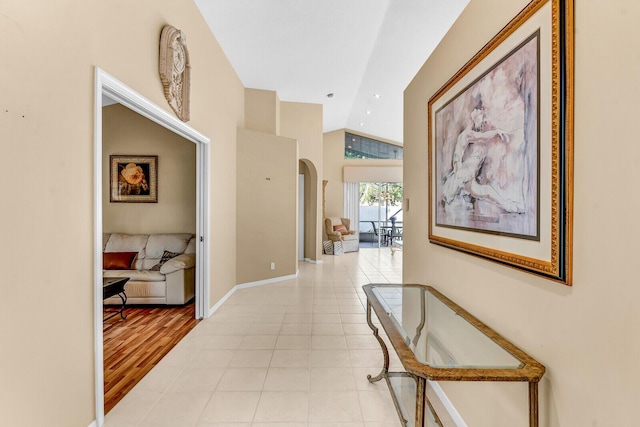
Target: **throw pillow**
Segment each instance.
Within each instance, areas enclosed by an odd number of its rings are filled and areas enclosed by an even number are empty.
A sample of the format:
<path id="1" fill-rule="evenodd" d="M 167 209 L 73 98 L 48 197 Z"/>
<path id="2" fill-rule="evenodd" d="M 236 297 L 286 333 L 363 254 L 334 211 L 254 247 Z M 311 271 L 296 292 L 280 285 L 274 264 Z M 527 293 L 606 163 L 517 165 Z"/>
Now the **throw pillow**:
<path id="1" fill-rule="evenodd" d="M 104 252 L 103 255 L 103 269 L 108 270 L 128 270 L 132 269 L 133 264 L 139 252 Z"/>
<path id="2" fill-rule="evenodd" d="M 169 260 L 179 255 L 181 255 L 181 253 L 176 253 L 170 252 L 165 250 L 160 261 L 149 270 L 154 271 L 159 271 L 163 264 L 165 263 Z"/>
<path id="3" fill-rule="evenodd" d="M 345 235 L 349 234 L 349 233 L 345 225 L 343 224 L 339 224 L 341 225 L 334 225 L 332 230 L 340 232 L 343 235 Z"/>

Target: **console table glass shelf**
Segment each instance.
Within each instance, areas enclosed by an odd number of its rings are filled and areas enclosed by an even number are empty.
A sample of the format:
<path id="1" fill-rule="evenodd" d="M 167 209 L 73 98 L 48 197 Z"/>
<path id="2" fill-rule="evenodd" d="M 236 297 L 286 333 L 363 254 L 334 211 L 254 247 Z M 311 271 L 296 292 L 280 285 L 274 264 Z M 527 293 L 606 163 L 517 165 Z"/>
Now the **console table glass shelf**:
<path id="1" fill-rule="evenodd" d="M 367 321 L 382 348 L 384 359 L 382 371 L 376 377 L 368 376 L 370 382 L 385 379 L 388 385 L 401 421 L 407 426 L 424 427 L 441 427 L 456 426 L 444 417 L 438 415 L 438 400 L 434 396 L 429 381 L 516 381 L 529 383 L 529 427 L 538 427 L 538 384 L 545 371 L 545 367 L 432 287 L 412 284 L 371 284 L 362 286 L 367 296 Z M 406 372 L 389 372 L 389 357 L 388 350 L 371 318 L 372 309 L 376 314 Z"/>

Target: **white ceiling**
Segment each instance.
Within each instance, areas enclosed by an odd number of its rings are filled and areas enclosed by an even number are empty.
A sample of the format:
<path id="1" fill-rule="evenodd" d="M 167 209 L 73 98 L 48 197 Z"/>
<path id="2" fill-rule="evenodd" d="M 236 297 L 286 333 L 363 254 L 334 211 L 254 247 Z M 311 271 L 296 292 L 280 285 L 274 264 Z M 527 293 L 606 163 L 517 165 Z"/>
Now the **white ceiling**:
<path id="1" fill-rule="evenodd" d="M 470 0 L 229 0 L 194 0 L 245 87 L 276 91 L 282 101 L 323 104 L 324 132 L 343 128 L 403 143 L 403 91 Z M 192 65 L 197 62 L 191 57 Z"/>

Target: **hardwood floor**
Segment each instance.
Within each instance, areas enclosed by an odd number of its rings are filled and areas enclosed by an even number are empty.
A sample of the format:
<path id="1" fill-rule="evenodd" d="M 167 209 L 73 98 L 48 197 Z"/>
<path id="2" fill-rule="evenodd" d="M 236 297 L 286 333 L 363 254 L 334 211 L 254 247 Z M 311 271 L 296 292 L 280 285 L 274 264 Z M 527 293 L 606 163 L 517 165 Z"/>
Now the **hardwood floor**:
<path id="1" fill-rule="evenodd" d="M 103 325 L 104 359 L 104 411 L 108 412 L 199 322 L 195 318 L 195 306 L 193 302 L 183 307 L 155 307 L 129 308 L 125 309 L 126 320 L 122 320 L 120 316 L 116 316 L 106 321 Z"/>

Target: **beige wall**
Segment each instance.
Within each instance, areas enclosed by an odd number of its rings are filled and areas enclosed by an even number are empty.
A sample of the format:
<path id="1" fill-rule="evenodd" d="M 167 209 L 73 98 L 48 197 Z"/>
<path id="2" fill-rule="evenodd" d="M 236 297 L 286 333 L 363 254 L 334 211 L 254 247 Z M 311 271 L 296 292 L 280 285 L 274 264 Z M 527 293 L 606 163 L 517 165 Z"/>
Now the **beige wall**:
<path id="1" fill-rule="evenodd" d="M 196 145 L 161 126 L 119 104 L 103 108 L 103 227 L 103 232 L 108 233 L 120 232 L 125 233 L 155 233 L 196 232 Z M 110 155 L 158 155 L 158 203 L 110 203 Z"/>
<path id="2" fill-rule="evenodd" d="M 297 195 L 298 177 L 297 142 L 292 139 L 244 129 L 238 129 L 237 156 L 237 216 L 239 225 L 237 235 L 237 280 L 239 284 L 255 282 L 295 274 L 297 270 Z M 275 262 L 275 270 L 270 269 L 271 262 Z"/>
<path id="3" fill-rule="evenodd" d="M 312 161 L 317 168 L 322 169 L 323 155 L 323 108 L 321 104 L 316 104 L 293 102 L 286 102 L 282 101 L 280 104 L 280 135 L 297 139 L 299 143 L 299 155 L 301 159 L 308 159 Z"/>
<path id="4" fill-rule="evenodd" d="M 323 138 L 324 152 L 324 160 L 323 179 L 328 180 L 325 190 L 325 217 L 342 217 L 344 213 L 343 202 L 344 193 L 342 168 L 345 161 L 344 156 L 344 129 L 331 132 L 325 133 Z"/>
<path id="5" fill-rule="evenodd" d="M 326 133 L 325 132 L 323 141 L 324 149 L 324 177 L 328 182 L 326 189 L 326 217 L 335 216 L 342 217 L 344 214 L 344 175 L 343 173 L 345 166 L 352 167 L 378 167 L 382 168 L 389 167 L 402 167 L 404 161 L 400 160 L 362 159 L 345 159 L 344 156 L 345 129 L 335 131 Z M 373 138 L 380 141 L 392 143 L 392 142 L 377 138 Z M 346 132 L 355 133 L 347 130 Z M 379 176 L 385 176 L 384 173 Z"/>
<path id="6" fill-rule="evenodd" d="M 640 149 L 634 129 L 640 96 L 638 80 L 640 41 L 637 22 L 640 17 L 640 2 L 576 2 L 575 80 L 574 267 L 574 286 L 568 287 L 429 243 L 427 239 L 427 119 L 425 106 L 432 95 L 526 4 L 526 0 L 473 0 L 405 92 L 405 197 L 411 200 L 410 210 L 404 213 L 404 281 L 431 284 L 543 363 L 548 368 L 540 387 L 540 425 L 549 427 L 628 426 L 637 424 L 640 342 L 640 289 L 637 285 L 637 238 L 640 234 L 640 224 L 636 214 L 640 206 L 633 189 L 640 176 Z M 526 385 L 442 384 L 469 425 L 492 427 L 526 425 Z"/>
<path id="7" fill-rule="evenodd" d="M 280 102 L 276 92 L 263 90 L 245 89 L 245 128 L 239 133 L 238 160 L 238 178 L 244 180 L 238 189 L 237 216 L 238 241 L 237 275 L 239 284 L 254 282 L 295 274 L 297 270 L 297 235 L 298 231 L 297 200 L 298 171 L 305 175 L 305 258 L 316 260 L 321 256 L 319 212 L 321 207 L 318 197 L 319 182 L 317 165 L 322 163 L 322 106 L 314 104 Z M 256 198 L 253 181 L 244 176 L 245 170 L 255 174 L 258 170 L 266 176 L 272 175 L 275 164 L 280 169 L 281 179 L 270 181 L 268 199 Z M 275 220 L 279 221 L 290 216 L 293 220 L 284 221 L 277 228 L 270 225 Z M 285 212 L 291 199 L 294 203 L 292 212 Z M 294 240 L 292 245 L 282 245 L 282 241 L 289 241 L 291 236 Z M 276 261 L 276 270 L 269 270 L 271 261 Z M 295 151 L 292 146 L 282 141 L 294 141 Z M 291 153 L 295 154 L 294 161 L 289 163 Z M 256 244 L 257 237 L 265 244 Z M 296 170 L 295 175 L 289 175 L 291 170 Z M 256 206 L 262 211 L 255 212 Z"/>
<path id="8" fill-rule="evenodd" d="M 93 246 L 94 66 L 98 66 L 169 112 L 158 74 L 158 47 L 161 28 L 168 22 L 186 33 L 192 65 L 191 126 L 211 138 L 211 201 L 228 207 L 229 211 L 212 210 L 211 219 L 217 242 L 211 246 L 211 303 L 217 301 L 235 285 L 235 160 L 236 128 L 243 125 L 244 89 L 192 0 L 86 1 L 7 0 L 0 3 L 3 66 L 1 84 L 0 142 L 6 162 L 0 170 L 0 178 L 4 184 L 0 213 L 0 233 L 7 244 L 0 251 L 4 303 L 0 316 L 0 335 L 5 345 L 0 353 L 0 412 L 3 424 L 15 426 L 88 426 L 94 419 L 94 333 Z"/>
<path id="9" fill-rule="evenodd" d="M 323 169 L 323 114 L 322 105 L 316 104 L 289 102 L 280 102 L 280 135 L 296 139 L 299 147 L 299 159 L 303 160 L 307 166 L 305 174 L 305 218 L 305 257 L 314 260 L 320 259 L 322 253 L 321 242 L 322 238 L 321 173 Z"/>
<path id="10" fill-rule="evenodd" d="M 276 92 L 272 91 L 246 88 L 245 93 L 245 128 L 279 136 L 280 108 L 280 101 Z"/>
<path id="11" fill-rule="evenodd" d="M 395 161 L 401 165 L 397 166 L 365 166 L 361 165 L 345 166 L 343 168 L 343 182 L 365 182 L 369 183 L 374 182 L 402 183 L 403 179 L 403 174 L 402 161 L 400 160 Z"/>

